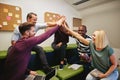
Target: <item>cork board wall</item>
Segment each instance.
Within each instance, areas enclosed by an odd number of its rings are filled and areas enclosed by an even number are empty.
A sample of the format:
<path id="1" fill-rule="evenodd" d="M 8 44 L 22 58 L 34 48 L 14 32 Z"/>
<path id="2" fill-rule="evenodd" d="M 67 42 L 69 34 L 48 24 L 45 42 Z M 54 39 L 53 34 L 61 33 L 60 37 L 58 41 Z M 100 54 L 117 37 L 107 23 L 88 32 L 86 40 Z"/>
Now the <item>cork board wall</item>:
<path id="1" fill-rule="evenodd" d="M 55 22 L 59 19 L 60 15 L 56 13 L 50 12 L 45 12 L 44 15 L 44 22 Z M 44 30 L 46 31 L 52 28 L 53 27 L 48 27 Z"/>
<path id="2" fill-rule="evenodd" d="M 50 12 L 45 12 L 44 17 L 44 21 L 47 22 L 54 22 L 58 20 L 60 16 L 61 15 L 56 13 Z M 77 31 L 79 26 L 82 25 L 82 19 L 73 17 L 73 30 L 76 31 Z M 48 27 L 45 29 L 50 29 L 50 27 Z M 69 23 L 68 22 L 68 24 L 69 24 Z"/>
<path id="3" fill-rule="evenodd" d="M 21 17 L 22 19 L 21 12 L 21 8 L 20 7 L 11 5 L 0 3 L 0 25 L 2 25 L 2 29 L 1 27 L 0 31 L 13 31 L 15 27 L 19 25 L 22 21 L 20 20 L 22 20 Z"/>
<path id="4" fill-rule="evenodd" d="M 47 22 L 54 22 L 58 20 L 59 18 L 59 14 L 50 12 L 45 12 L 44 17 L 44 21 Z"/>

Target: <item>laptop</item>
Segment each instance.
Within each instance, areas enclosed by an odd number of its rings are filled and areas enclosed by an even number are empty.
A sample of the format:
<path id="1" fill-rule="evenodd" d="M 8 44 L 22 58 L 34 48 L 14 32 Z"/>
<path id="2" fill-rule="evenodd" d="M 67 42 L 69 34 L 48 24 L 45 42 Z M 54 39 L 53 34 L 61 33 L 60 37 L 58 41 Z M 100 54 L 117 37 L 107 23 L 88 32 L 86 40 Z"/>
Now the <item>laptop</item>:
<path id="1" fill-rule="evenodd" d="M 56 71 L 58 70 L 54 69 L 53 70 L 44 76 L 39 75 L 35 76 L 36 77 L 32 80 L 49 80 L 54 76 L 55 76 L 57 72 Z"/>

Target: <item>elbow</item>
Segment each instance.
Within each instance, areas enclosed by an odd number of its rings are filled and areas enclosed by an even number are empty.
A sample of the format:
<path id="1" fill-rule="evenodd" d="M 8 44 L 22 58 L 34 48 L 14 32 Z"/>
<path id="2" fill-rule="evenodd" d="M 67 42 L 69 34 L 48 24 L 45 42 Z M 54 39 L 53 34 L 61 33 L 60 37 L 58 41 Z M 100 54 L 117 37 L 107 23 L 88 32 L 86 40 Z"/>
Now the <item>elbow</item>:
<path id="1" fill-rule="evenodd" d="M 11 44 L 12 46 L 15 45 L 16 41 L 11 41 Z"/>
<path id="2" fill-rule="evenodd" d="M 113 69 L 116 69 L 117 67 L 117 62 L 111 66 L 113 66 Z"/>

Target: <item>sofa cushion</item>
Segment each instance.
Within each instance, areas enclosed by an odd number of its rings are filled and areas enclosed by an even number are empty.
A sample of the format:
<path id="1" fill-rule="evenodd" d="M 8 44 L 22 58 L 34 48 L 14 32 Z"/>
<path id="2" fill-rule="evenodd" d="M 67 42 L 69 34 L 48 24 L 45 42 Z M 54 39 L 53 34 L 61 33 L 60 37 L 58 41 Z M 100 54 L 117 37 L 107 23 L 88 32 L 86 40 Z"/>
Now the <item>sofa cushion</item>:
<path id="1" fill-rule="evenodd" d="M 36 72 L 40 75 L 41 75 L 45 76 L 46 74 L 41 70 L 37 70 Z M 58 80 L 60 79 L 56 77 L 56 75 L 49 80 Z"/>
<path id="2" fill-rule="evenodd" d="M 4 59 L 7 55 L 7 51 L 0 51 L 0 59 Z"/>
<path id="3" fill-rule="evenodd" d="M 54 51 L 52 47 L 51 46 L 50 46 L 43 47 L 44 51 L 47 52 L 53 52 Z M 67 47 L 67 49 L 73 49 L 77 47 L 77 45 L 75 44 L 68 44 Z"/>
<path id="4" fill-rule="evenodd" d="M 57 77 L 61 79 L 59 80 L 66 80 L 71 78 L 77 75 L 78 75 L 84 71 L 82 70 L 84 70 L 82 65 L 79 69 L 75 70 L 68 68 L 70 65 L 66 65 L 63 69 L 64 70 L 59 70 L 59 67 L 58 69 L 59 66 L 54 66 L 57 67 L 58 71 L 57 69 Z"/>

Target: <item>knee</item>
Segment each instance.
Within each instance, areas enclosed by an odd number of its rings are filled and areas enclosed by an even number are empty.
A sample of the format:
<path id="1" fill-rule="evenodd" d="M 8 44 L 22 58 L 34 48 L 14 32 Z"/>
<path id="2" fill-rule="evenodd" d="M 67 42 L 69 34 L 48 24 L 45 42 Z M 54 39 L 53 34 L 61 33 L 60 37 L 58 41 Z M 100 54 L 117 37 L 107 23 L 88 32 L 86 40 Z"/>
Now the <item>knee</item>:
<path id="1" fill-rule="evenodd" d="M 43 48 L 39 46 L 38 50 L 42 51 L 41 50 L 43 51 Z"/>
<path id="2" fill-rule="evenodd" d="M 37 54 L 42 53 L 44 52 L 43 48 L 39 46 L 35 48 L 34 49 L 34 50 Z"/>
<path id="3" fill-rule="evenodd" d="M 86 77 L 86 80 L 95 80 L 97 79 L 93 79 L 95 78 L 91 75 L 89 73 Z"/>

